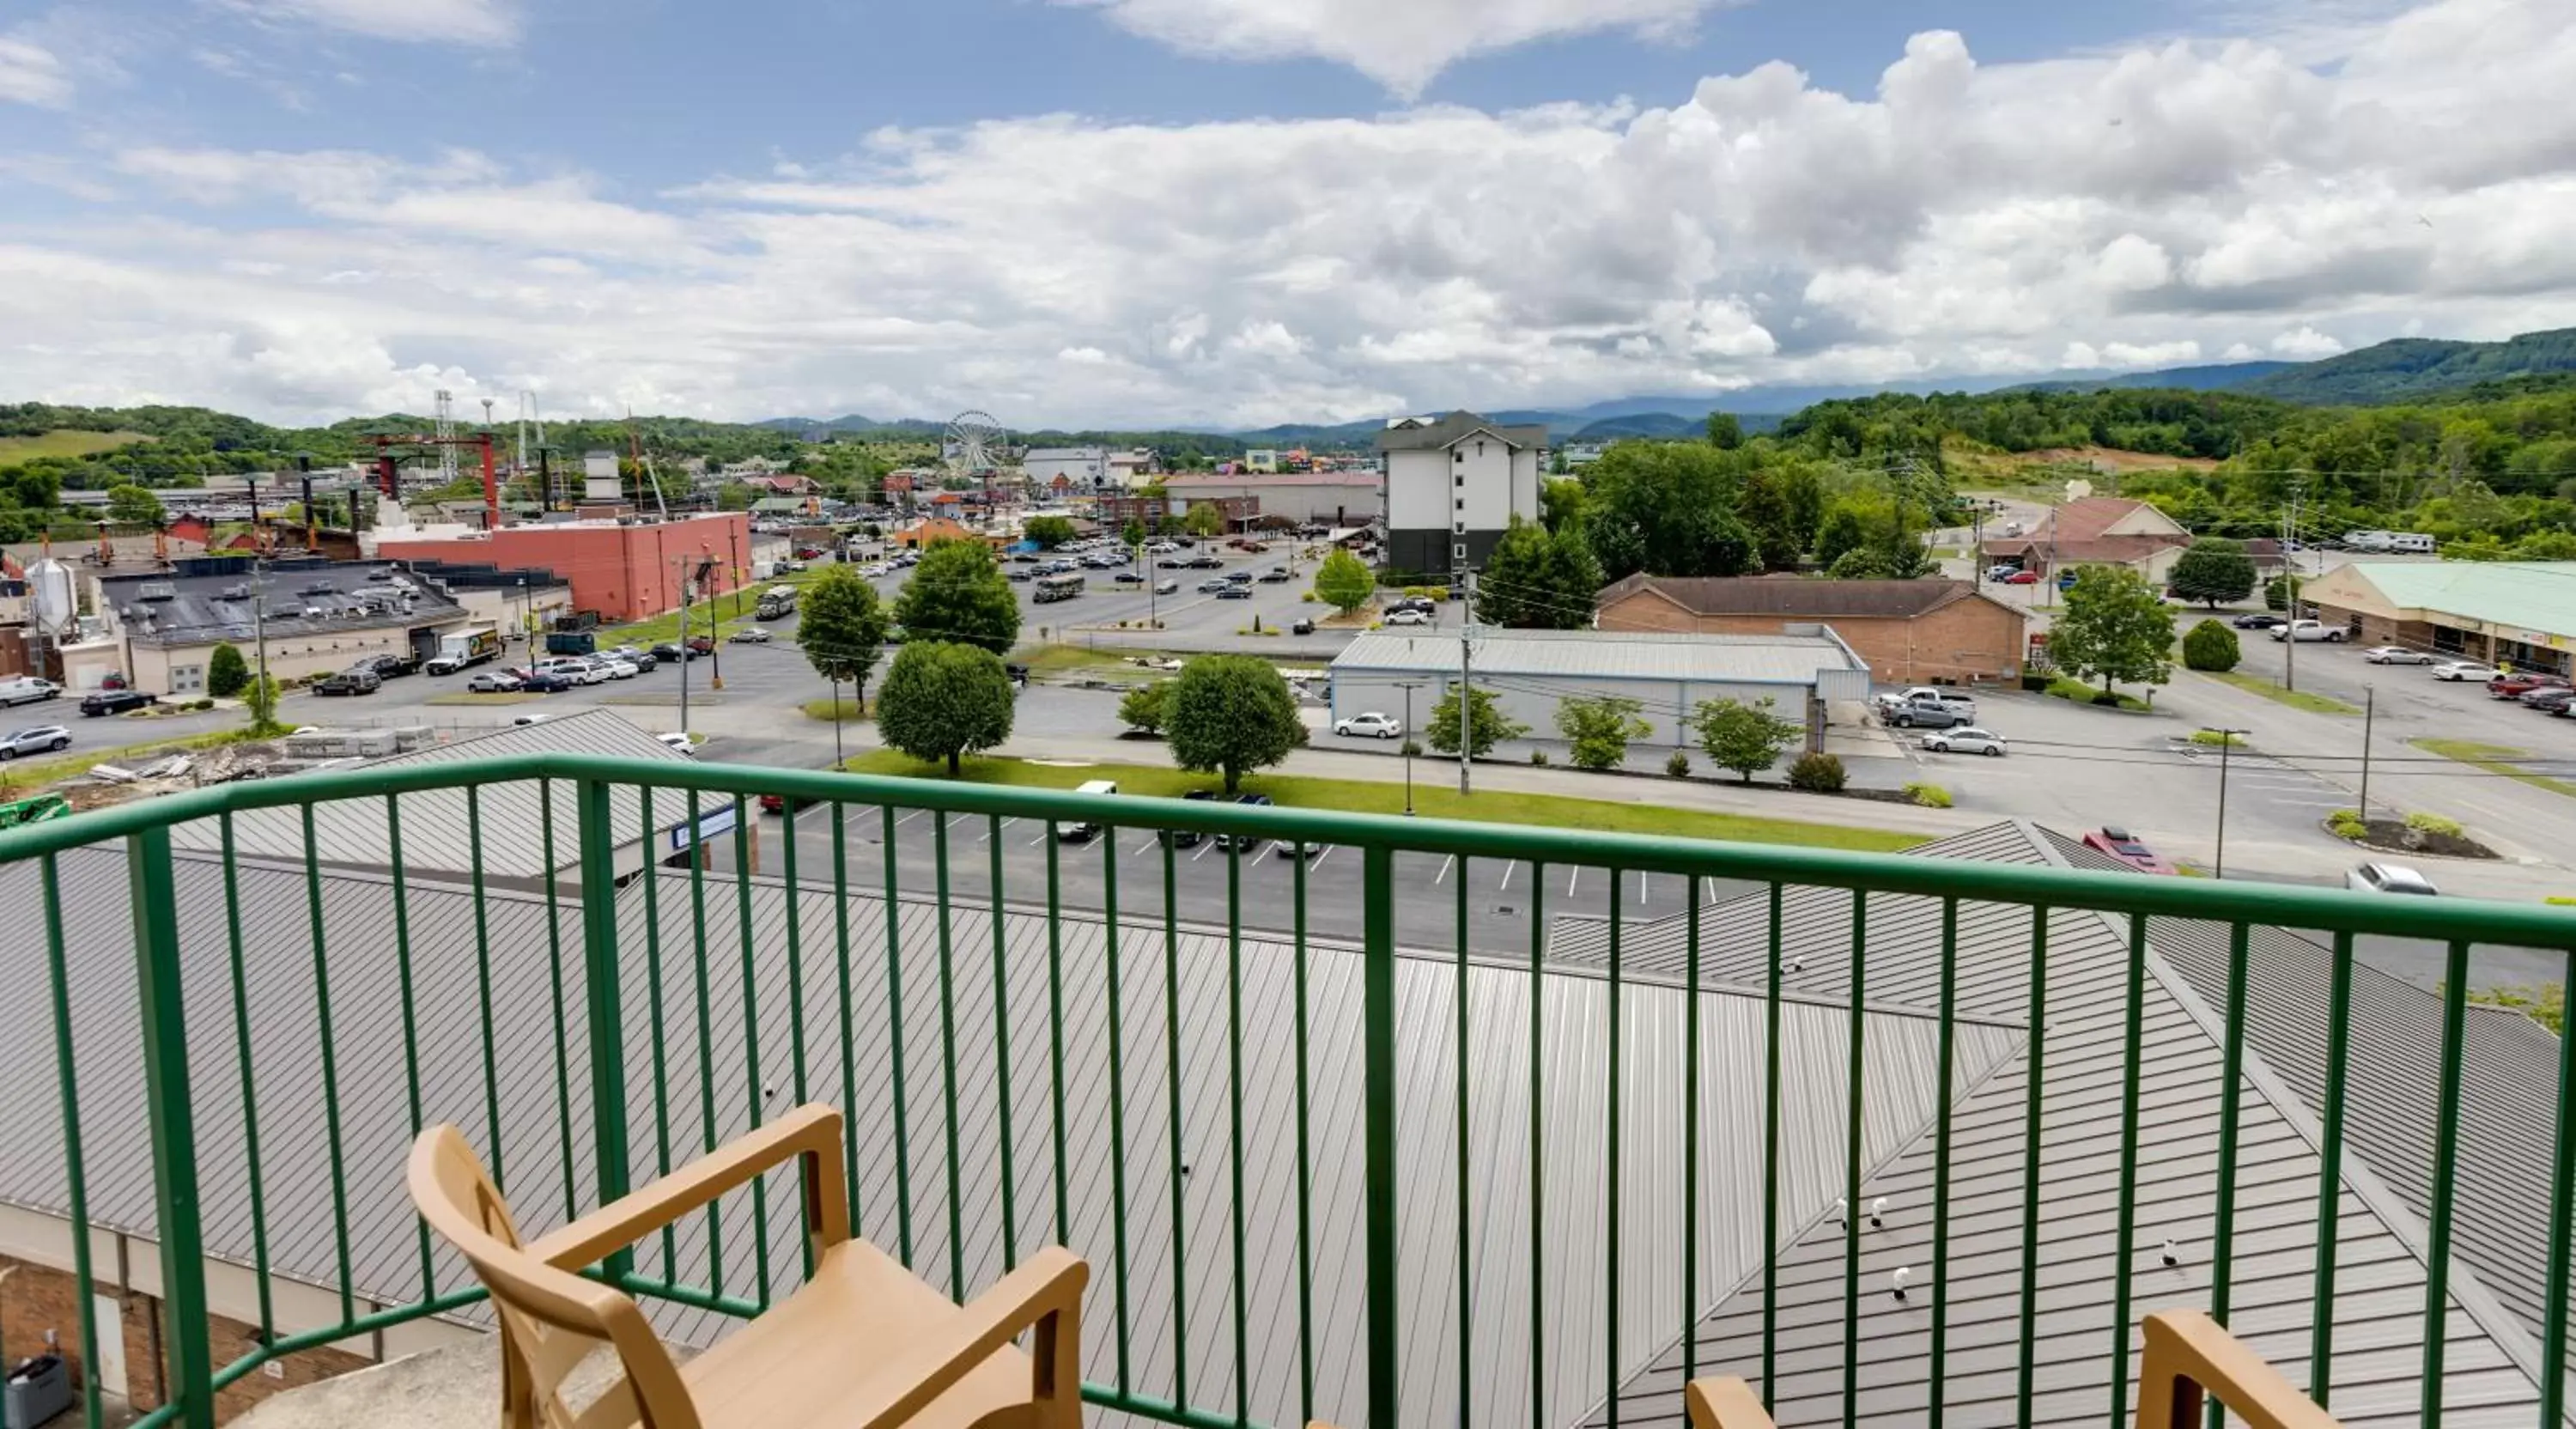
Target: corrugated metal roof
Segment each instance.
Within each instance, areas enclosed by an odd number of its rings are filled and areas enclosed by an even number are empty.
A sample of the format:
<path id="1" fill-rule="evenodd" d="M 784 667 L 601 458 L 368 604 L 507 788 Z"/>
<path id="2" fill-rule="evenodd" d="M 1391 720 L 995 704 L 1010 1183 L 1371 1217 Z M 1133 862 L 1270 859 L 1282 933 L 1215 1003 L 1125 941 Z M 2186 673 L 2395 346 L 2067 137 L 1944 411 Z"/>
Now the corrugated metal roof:
<path id="1" fill-rule="evenodd" d="M 1476 674 L 1498 677 L 1549 677 L 1649 679 L 1717 683 L 1812 683 L 1821 671 L 1866 670 L 1867 666 L 1835 640 L 1811 636 L 1524 630 L 1487 628 L 1476 634 L 1473 658 Z M 1331 663 L 1335 673 L 1456 673 L 1461 663 L 1458 634 L 1417 628 L 1361 633 Z"/>
<path id="2" fill-rule="evenodd" d="M 802 987 L 791 991 L 785 890 L 755 879 L 749 894 L 755 1016 L 745 1017 L 742 907 L 733 881 L 663 874 L 623 892 L 619 907 L 635 1179 L 651 1176 L 665 1126 L 674 1161 L 746 1128 L 757 1082 L 773 1111 L 792 1103 L 799 1044 L 810 1097 L 850 1105 L 865 1235 L 898 1245 L 891 1019 L 882 901 L 854 894 L 847 903 L 851 1025 L 841 1031 L 839 904 L 810 884 L 797 905 Z M 1608 1384 L 1604 1107 L 1622 1108 L 1623 1367 L 1634 1370 L 1679 1329 L 1684 993 L 1648 982 L 1624 990 L 1620 1089 L 1608 1085 L 1606 981 L 1574 969 L 1542 981 L 1546 1250 L 1542 1323 L 1550 1422 L 1569 1422 Z M 482 1064 L 496 1068 L 501 1172 L 531 1234 L 561 1222 L 566 1195 L 589 1205 L 579 907 L 496 890 L 489 896 L 493 1035 L 485 1041 L 471 896 L 416 884 L 408 895 L 426 1116 L 457 1121 L 489 1153 Z M 898 911 L 914 1266 L 945 1287 L 952 1186 L 970 1291 L 1003 1270 L 992 922 L 981 909 L 907 902 Z M 398 1182 L 411 1121 L 405 1093 L 392 889 L 383 878 L 320 874 L 355 1281 L 362 1297 L 400 1304 L 419 1290 L 419 1241 Z M 1526 1412 L 1530 1366 L 1528 971 L 1514 964 L 1468 968 L 1471 1410 L 1478 1418 Z M 315 969 L 301 869 L 239 868 L 271 1254 L 281 1275 L 336 1285 Z M 1457 1416 L 1455 963 L 1406 956 L 1397 976 L 1404 1423 Z M 1256 1421 L 1290 1422 L 1297 1412 L 1293 946 L 1254 936 L 1240 946 L 1248 1400 Z M 1318 1413 L 1350 1419 L 1364 1410 L 1359 956 L 1319 944 L 1306 957 Z M 61 858 L 93 1216 L 146 1236 L 153 1222 L 122 858 L 84 850 Z M 1227 939 L 1184 930 L 1171 977 L 1178 992 L 1189 1399 L 1233 1409 Z M 1120 969 L 1131 1384 L 1149 1395 L 1176 1392 L 1165 941 L 1159 926 L 1122 928 Z M 1094 1262 L 1085 1359 L 1090 1378 L 1116 1378 L 1106 927 L 1071 915 L 1059 922 L 1070 1244 Z M 210 1252 L 247 1263 L 252 1249 L 219 861 L 183 855 L 177 870 Z M 1055 1237 L 1048 920 L 1012 912 L 1004 924 L 1018 1250 Z M 1842 1185 L 1846 1011 L 1798 1002 L 1783 1007 L 1786 1113 L 1802 1136 L 1781 1177 L 1785 1219 L 1811 1220 Z M 1764 1034 L 1760 1000 L 1711 990 L 1701 1000 L 1703 1146 L 1759 1145 Z M 1928 1119 L 1932 1021 L 1897 1012 L 1871 1016 L 1864 1155 L 1892 1157 Z M 1699 1284 L 1710 1300 L 1760 1262 L 1760 1177 L 1755 1159 L 1714 1154 L 1703 1162 Z M 53 1085 L 19 1077 L 13 1125 L 39 1127 L 0 1173 L 0 1198 L 62 1212 Z M 772 1278 L 782 1291 L 797 1275 L 791 1175 L 767 1186 Z M 41 988 L 42 924 L 25 919 L 0 930 L 0 980 Z M 733 1294 L 752 1285 L 753 1209 L 739 1196 L 722 1220 Z M 2009 1029 L 1962 1025 L 1960 1078 L 1973 1081 L 2011 1049 Z M 0 1044 L 48 1046 L 42 998 L 0 1004 Z M 708 1222 L 692 1217 L 673 1239 L 678 1274 L 704 1284 Z M 958 1174 L 947 1172 L 942 1017 L 952 1013 Z M 726 1327 L 712 1317 L 663 1306 L 665 1333 L 704 1343 Z M 0 867 L 0 896 L 35 907 L 36 869 Z M 565 1025 L 570 1101 L 559 1103 L 553 1028 Z M 570 1017 L 558 1024 L 550 961 L 559 945 Z M 646 1244 L 639 1269 L 667 1270 L 659 1243 Z M 439 1284 L 464 1283 L 442 1251 Z"/>
<path id="3" fill-rule="evenodd" d="M 2509 630 L 2534 629 L 2561 636 L 2576 636 L 2576 562 L 2356 561 L 2347 563 L 2398 608 L 2423 610 L 2486 622 Z"/>
<path id="4" fill-rule="evenodd" d="M 405 863 L 414 873 L 471 873 L 473 816 L 479 810 L 483 873 L 492 878 L 541 878 L 578 861 L 577 809 L 573 782 L 528 780 L 484 785 L 476 795 L 444 788 L 401 795 L 401 833 Z M 374 760 L 363 768 L 388 769 L 533 753 L 582 753 L 657 760 L 687 759 L 612 710 L 591 710 Z M 393 864 L 391 825 L 381 803 L 337 801 L 314 806 L 314 846 L 322 862 L 343 867 L 386 868 Z M 301 808 L 291 806 L 247 812 L 234 817 L 235 848 L 245 857 L 301 862 L 306 850 Z M 613 824 L 630 839 L 641 833 L 641 803 L 633 787 L 620 785 L 612 794 Z M 222 848 L 219 826 L 200 820 L 173 829 L 174 845 L 209 853 Z M 683 821 L 677 795 L 664 795 L 656 823 L 667 828 Z M 549 848 L 545 786 L 552 786 L 552 842 Z"/>
<path id="5" fill-rule="evenodd" d="M 1948 1361 L 1937 1371 L 1928 1363 L 1934 1137 L 1927 1132 L 1861 1193 L 1890 1200 L 1888 1224 L 1862 1233 L 1859 1419 L 1892 1425 L 1919 1422 L 1936 1384 L 1950 1411 L 1978 1424 L 2007 1420 L 2016 1389 L 2029 1062 L 2017 1055 L 1962 1098 L 1953 1117 Z M 2033 1347 L 2035 1424 L 2100 1424 L 2107 1415 L 2113 1294 L 2128 946 L 2107 917 L 2059 911 L 2048 915 L 2048 994 L 2041 1120 L 2040 1286 Z M 2151 948 L 2142 1014 L 2140 1171 L 2137 1183 L 2133 1313 L 2209 1303 L 2221 1051 L 2218 1020 L 2180 973 Z M 2294 1383 L 2304 1383 L 2317 1245 L 2315 1123 L 2252 1046 L 2241 1098 L 2233 1329 Z M 2419 1409 L 2423 1283 L 2421 1226 L 2356 1156 L 2349 1158 L 2339 1212 L 2333 1407 L 2345 1424 L 2414 1423 Z M 1844 1241 L 1838 1224 L 1807 1233 L 1780 1264 L 1777 1417 L 1784 1426 L 1842 1418 Z M 2446 1342 L 2445 1400 L 2453 1422 L 2528 1422 L 2538 1395 L 2529 1372 L 2514 1361 L 2519 1333 L 2471 1271 L 2455 1266 Z M 2032 912 L 1971 902 L 1958 906 L 1957 1005 L 1964 1011 L 2027 1019 Z M 1941 956 L 1939 899 L 1871 899 L 1865 989 L 1870 999 L 1922 1003 L 1936 996 Z M 1785 984 L 1801 993 L 1849 996 L 1850 894 L 1816 890 L 1784 898 Z M 1750 1276 L 1693 1333 L 1700 1372 L 1759 1376 L 1761 1285 Z M 1678 1344 L 1620 1391 L 1622 1423 L 1677 1420 Z M 1710 966 L 1764 968 L 1767 918 L 1759 896 L 1718 912 L 1731 940 Z M 2051 860 L 2036 835 L 2006 824 L 1932 847 L 2022 843 L 2012 861 Z M 1622 941 L 1645 961 L 1676 957 L 1681 929 L 1669 918 Z M 1902 1303 L 1889 1291 L 1895 1268 L 1911 1267 L 1915 1291 Z M 2159 1252 L 2169 1236 L 2182 1254 L 2179 1267 L 2163 1266 Z"/>

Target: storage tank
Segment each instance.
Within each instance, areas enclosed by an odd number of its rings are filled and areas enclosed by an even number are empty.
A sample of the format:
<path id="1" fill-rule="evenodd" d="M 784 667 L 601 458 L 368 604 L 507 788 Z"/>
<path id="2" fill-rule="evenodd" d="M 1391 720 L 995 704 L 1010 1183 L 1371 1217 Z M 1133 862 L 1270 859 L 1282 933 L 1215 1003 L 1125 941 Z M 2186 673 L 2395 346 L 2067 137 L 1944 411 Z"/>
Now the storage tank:
<path id="1" fill-rule="evenodd" d="M 58 635 L 71 626 L 77 616 L 76 579 L 72 569 L 61 561 L 49 558 L 37 562 L 28 568 L 33 617 L 39 630 L 49 635 Z"/>

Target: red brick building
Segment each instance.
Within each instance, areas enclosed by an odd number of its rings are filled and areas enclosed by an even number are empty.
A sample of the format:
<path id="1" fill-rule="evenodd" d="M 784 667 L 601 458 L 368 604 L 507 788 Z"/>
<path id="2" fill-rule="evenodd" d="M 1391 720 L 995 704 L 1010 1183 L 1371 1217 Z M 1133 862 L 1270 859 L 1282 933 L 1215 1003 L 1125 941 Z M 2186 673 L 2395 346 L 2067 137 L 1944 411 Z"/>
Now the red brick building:
<path id="1" fill-rule="evenodd" d="M 1873 679 L 1890 683 L 2008 681 L 2018 677 L 2024 651 L 2024 615 L 2018 610 L 1955 580 L 1832 580 L 1795 577 L 1669 578 L 1633 575 L 1604 589 L 1596 599 L 1596 622 L 1602 631 L 1651 631 L 1711 634 L 1779 634 L 1796 625 L 1826 625 L 1870 665 Z"/>
<path id="2" fill-rule="evenodd" d="M 660 522 L 575 521 L 524 524 L 454 537 L 384 538 L 378 544 L 378 556 L 400 559 L 426 559 L 553 570 L 571 582 L 573 609 L 612 623 L 649 618 L 680 606 L 682 573 L 713 563 L 700 595 L 729 592 L 749 582 L 752 545 L 747 513 L 721 513 Z"/>

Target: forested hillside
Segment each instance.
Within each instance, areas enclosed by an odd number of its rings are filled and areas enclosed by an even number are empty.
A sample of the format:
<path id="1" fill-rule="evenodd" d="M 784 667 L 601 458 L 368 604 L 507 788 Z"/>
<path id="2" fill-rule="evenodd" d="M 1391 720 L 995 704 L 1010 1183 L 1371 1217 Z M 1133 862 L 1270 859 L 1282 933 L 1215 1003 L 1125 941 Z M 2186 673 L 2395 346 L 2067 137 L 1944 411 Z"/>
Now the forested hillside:
<path id="1" fill-rule="evenodd" d="M 2308 405 L 2379 404 L 2419 400 L 2478 383 L 2536 374 L 2576 372 L 2576 328 L 2524 334 L 2496 344 L 2402 338 L 2281 371 L 2240 385 L 2235 391 Z"/>

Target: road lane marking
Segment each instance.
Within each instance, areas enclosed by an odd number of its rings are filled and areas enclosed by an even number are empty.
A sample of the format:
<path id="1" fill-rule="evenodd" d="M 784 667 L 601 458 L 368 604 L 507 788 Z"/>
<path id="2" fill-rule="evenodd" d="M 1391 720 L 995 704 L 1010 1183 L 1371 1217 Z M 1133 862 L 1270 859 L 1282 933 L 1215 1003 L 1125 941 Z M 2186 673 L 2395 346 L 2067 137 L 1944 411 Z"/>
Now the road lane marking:
<path id="1" fill-rule="evenodd" d="M 1038 836 L 1030 840 L 1026 846 L 1029 847 L 1035 847 L 1045 843 L 1048 835 L 1042 831 Z"/>
<path id="2" fill-rule="evenodd" d="M 1446 856 L 1439 872 L 1435 877 L 1434 882 L 1436 887 L 1443 882 L 1454 865 L 1455 861 L 1455 855 Z"/>

